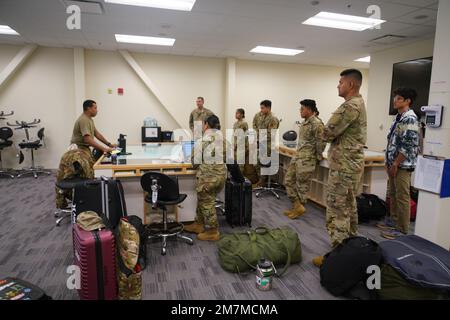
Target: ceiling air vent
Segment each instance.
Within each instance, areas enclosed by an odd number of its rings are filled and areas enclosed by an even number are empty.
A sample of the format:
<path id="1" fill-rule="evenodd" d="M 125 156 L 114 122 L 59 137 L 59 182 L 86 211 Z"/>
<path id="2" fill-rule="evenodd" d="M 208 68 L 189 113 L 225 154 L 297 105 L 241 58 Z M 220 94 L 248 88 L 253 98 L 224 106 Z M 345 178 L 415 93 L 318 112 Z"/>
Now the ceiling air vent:
<path id="1" fill-rule="evenodd" d="M 84 1 L 80 0 L 76 1 L 72 0 L 62 0 L 62 3 L 67 7 L 72 5 L 76 5 L 80 7 L 81 13 L 92 14 L 96 14 L 100 15 L 103 14 L 103 8 L 101 4 L 101 3 L 94 1 Z"/>
<path id="2" fill-rule="evenodd" d="M 390 34 L 375 38 L 369 41 L 369 42 L 377 44 L 384 44 L 388 45 L 389 44 L 393 44 L 401 41 L 406 39 L 407 37 L 408 36 L 396 35 L 395 35 Z"/>

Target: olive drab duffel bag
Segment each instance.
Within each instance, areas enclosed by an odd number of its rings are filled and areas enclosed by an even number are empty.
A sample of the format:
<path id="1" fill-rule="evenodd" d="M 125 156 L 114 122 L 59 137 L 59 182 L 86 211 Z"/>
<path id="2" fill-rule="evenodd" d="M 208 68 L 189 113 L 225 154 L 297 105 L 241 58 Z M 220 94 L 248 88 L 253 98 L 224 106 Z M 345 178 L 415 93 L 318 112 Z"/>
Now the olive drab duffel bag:
<path id="1" fill-rule="evenodd" d="M 263 258 L 271 260 L 275 266 L 280 266 L 284 267 L 276 274 L 281 275 L 286 271 L 290 264 L 301 262 L 301 244 L 299 239 L 297 233 L 288 227 L 269 229 L 264 227 L 260 227 L 253 230 L 242 232 L 222 235 L 218 242 L 219 262 L 223 269 L 230 272 L 241 273 L 256 269 L 257 262 Z"/>

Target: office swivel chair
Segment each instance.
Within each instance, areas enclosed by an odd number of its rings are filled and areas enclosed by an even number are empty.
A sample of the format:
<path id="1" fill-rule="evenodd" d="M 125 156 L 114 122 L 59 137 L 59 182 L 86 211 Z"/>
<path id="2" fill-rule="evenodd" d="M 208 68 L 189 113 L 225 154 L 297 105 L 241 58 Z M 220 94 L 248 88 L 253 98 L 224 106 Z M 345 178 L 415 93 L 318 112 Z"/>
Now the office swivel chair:
<path id="1" fill-rule="evenodd" d="M 268 192 L 269 193 L 273 195 L 278 199 L 280 199 L 278 192 L 286 193 L 286 191 L 280 187 L 278 183 L 272 183 L 271 180 L 271 175 L 268 175 L 267 185 L 259 187 L 254 189 L 253 191 L 257 193 L 254 195 L 258 198 L 263 194 Z M 267 163 L 269 164 L 260 164 L 261 167 L 267 168 L 271 166 L 271 162 Z"/>
<path id="2" fill-rule="evenodd" d="M 146 172 L 141 178 L 141 185 L 143 190 L 147 192 L 145 199 L 147 203 L 151 204 L 154 209 L 159 208 L 163 210 L 163 222 L 155 227 L 146 227 L 149 234 L 149 239 L 154 238 L 161 238 L 162 240 L 161 254 L 165 256 L 166 252 L 167 238 L 172 237 L 176 237 L 176 239 L 181 239 L 191 245 L 193 244 L 193 240 L 191 238 L 181 235 L 183 229 L 183 225 L 177 222 L 169 224 L 167 217 L 167 210 L 166 206 L 171 205 L 176 205 L 182 202 L 186 199 L 187 195 L 179 193 L 178 179 L 175 177 L 170 177 L 158 172 Z"/>
<path id="3" fill-rule="evenodd" d="M 8 169 L 3 169 L 2 163 L 2 159 L 1 154 L 4 148 L 10 147 L 13 143 L 9 138 L 13 137 L 13 132 L 11 128 L 7 127 L 1 127 L 0 130 L 0 176 L 8 176 L 14 179 L 14 175 L 10 173 Z"/>
<path id="4" fill-rule="evenodd" d="M 44 137 L 44 128 L 40 129 L 37 134 L 39 140 L 30 141 L 28 129 L 36 126 L 40 122 L 39 118 L 38 120 L 34 119 L 34 121 L 28 123 L 24 121 L 16 121 L 16 124 L 12 124 L 8 123 L 8 125 L 18 127 L 14 129 L 24 129 L 26 134 L 26 141 L 24 140 L 18 145 L 22 149 L 29 149 L 31 152 L 32 161 L 31 159 L 31 167 L 22 169 L 20 174 L 17 175 L 17 177 L 21 177 L 26 175 L 31 174 L 37 179 L 39 174 L 46 174 L 50 175 L 52 172 L 48 171 L 42 169 L 44 168 L 35 166 L 34 157 L 34 150 L 37 150 L 43 146 L 42 144 Z"/>
<path id="5" fill-rule="evenodd" d="M 11 128 L 7 127 L 0 127 L 0 176 L 9 176 L 10 178 L 14 178 L 14 175 L 9 171 L 11 170 L 4 169 L 3 170 L 1 153 L 3 149 L 10 147 L 13 143 L 10 139 L 13 135 L 13 132 Z M 13 110 L 9 113 L 5 113 L 4 111 L 0 111 L 0 120 L 6 120 L 5 116 L 10 116 L 14 114 Z"/>

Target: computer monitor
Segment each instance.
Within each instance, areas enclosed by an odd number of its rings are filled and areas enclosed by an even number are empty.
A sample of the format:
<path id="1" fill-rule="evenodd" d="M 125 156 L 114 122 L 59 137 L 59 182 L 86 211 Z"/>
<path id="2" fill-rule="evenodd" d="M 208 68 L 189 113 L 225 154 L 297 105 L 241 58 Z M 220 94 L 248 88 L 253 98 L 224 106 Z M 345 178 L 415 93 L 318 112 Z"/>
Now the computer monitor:
<path id="1" fill-rule="evenodd" d="M 142 127 L 142 135 L 141 133 L 142 138 L 142 142 L 161 142 L 161 127 L 144 127 L 146 126 Z"/>

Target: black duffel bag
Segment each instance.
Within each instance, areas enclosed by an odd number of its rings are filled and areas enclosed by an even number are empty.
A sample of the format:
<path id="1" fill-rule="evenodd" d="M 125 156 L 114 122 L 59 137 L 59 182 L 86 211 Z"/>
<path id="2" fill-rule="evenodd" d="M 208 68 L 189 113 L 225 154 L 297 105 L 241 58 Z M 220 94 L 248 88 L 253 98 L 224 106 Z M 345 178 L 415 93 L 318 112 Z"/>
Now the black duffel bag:
<path id="1" fill-rule="evenodd" d="M 368 222 L 371 220 L 379 220 L 385 216 L 387 212 L 386 202 L 379 198 L 377 195 L 371 194 L 362 193 L 356 197 L 358 217 L 358 223 L 364 222 Z"/>
<path id="2" fill-rule="evenodd" d="M 380 266 L 382 257 L 381 251 L 377 243 L 365 237 L 349 237 L 331 251 L 325 255 L 323 263 L 320 268 L 320 279 L 321 285 L 325 288 L 332 294 L 336 296 L 351 296 L 350 292 L 353 288 L 361 283 L 365 284 L 370 274 L 366 273 L 369 266 L 376 265 Z"/>

